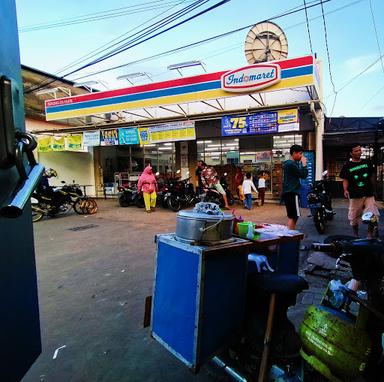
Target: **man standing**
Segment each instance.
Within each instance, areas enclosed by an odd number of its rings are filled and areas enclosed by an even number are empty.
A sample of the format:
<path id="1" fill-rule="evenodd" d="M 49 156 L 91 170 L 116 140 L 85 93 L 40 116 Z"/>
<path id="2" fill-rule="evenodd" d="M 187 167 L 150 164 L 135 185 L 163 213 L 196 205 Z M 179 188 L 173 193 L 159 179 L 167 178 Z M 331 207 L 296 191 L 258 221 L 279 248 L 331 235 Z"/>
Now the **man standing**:
<path id="1" fill-rule="evenodd" d="M 369 160 L 365 160 L 361 159 L 362 150 L 359 142 L 352 145 L 350 150 L 351 160 L 344 165 L 339 175 L 343 180 L 344 195 L 349 201 L 349 207 L 348 218 L 352 227 L 354 235 L 358 238 L 359 228 L 359 224 L 362 214 L 366 212 L 371 212 L 377 217 L 380 215 L 374 198 L 375 170 L 372 164 Z M 374 237 L 373 226 L 369 223 L 367 237 L 372 238 Z"/>
<path id="2" fill-rule="evenodd" d="M 200 177 L 201 175 L 201 180 L 204 187 L 209 188 L 213 188 L 221 194 L 223 198 L 225 205 L 224 209 L 225 209 L 229 210 L 230 208 L 228 204 L 228 201 L 225 190 L 224 190 L 219 181 L 219 178 L 217 173 L 213 167 L 209 166 L 207 166 L 205 162 L 201 161 L 198 161 L 198 166 L 201 170 Z"/>
<path id="3" fill-rule="evenodd" d="M 296 230 L 296 224 L 300 214 L 299 204 L 300 184 L 300 179 L 304 179 L 308 176 L 307 163 L 307 159 L 302 155 L 303 149 L 301 145 L 292 145 L 290 149 L 290 159 L 284 162 L 283 169 L 283 199 L 285 203 L 287 213 L 288 221 L 287 225 L 289 229 Z"/>

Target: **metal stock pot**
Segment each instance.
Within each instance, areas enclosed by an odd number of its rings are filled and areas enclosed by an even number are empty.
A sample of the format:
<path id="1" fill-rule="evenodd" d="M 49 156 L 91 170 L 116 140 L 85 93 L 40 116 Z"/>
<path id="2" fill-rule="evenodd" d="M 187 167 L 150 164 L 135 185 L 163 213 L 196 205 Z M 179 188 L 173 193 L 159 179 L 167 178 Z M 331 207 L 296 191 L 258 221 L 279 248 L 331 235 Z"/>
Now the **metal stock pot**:
<path id="1" fill-rule="evenodd" d="M 184 210 L 178 212 L 177 216 L 176 231 L 176 236 L 182 239 L 197 242 L 212 244 L 231 239 L 232 235 L 233 224 L 234 216 L 231 214 L 227 214 L 211 215 L 203 213 L 197 213 L 193 211 Z"/>

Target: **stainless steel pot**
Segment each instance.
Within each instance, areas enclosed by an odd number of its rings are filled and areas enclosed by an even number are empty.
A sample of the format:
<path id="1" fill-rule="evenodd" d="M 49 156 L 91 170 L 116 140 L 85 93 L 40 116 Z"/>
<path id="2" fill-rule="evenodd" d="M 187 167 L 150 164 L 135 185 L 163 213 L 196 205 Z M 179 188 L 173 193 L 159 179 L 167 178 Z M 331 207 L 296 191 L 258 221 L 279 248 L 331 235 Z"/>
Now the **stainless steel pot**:
<path id="1" fill-rule="evenodd" d="M 232 214 L 210 215 L 202 213 L 197 213 L 189 210 L 185 211 L 178 211 L 177 217 L 176 230 L 176 236 L 182 239 L 211 244 L 217 242 L 228 240 L 232 237 L 232 233 L 234 216 Z"/>

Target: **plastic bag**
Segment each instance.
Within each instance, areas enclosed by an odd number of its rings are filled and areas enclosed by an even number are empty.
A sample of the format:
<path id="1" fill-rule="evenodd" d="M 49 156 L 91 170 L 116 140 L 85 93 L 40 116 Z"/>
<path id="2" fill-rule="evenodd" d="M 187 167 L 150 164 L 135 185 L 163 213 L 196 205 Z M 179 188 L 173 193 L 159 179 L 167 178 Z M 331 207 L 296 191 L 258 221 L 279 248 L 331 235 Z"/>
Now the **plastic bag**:
<path id="1" fill-rule="evenodd" d="M 343 291 L 345 287 L 340 280 L 331 280 L 329 284 L 329 288 L 328 289 L 329 293 L 328 298 L 329 296 L 329 301 L 333 307 L 337 308 L 337 309 L 341 308 L 344 303 L 346 299 L 346 297 Z"/>

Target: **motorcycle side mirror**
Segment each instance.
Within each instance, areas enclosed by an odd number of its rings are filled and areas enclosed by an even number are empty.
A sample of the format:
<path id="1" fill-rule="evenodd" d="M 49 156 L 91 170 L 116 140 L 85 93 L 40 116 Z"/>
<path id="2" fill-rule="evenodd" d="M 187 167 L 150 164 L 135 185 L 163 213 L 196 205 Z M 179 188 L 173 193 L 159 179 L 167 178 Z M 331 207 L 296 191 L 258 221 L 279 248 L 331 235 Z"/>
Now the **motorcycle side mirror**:
<path id="1" fill-rule="evenodd" d="M 62 185 L 63 184 L 67 183 L 65 181 L 61 181 Z"/>

